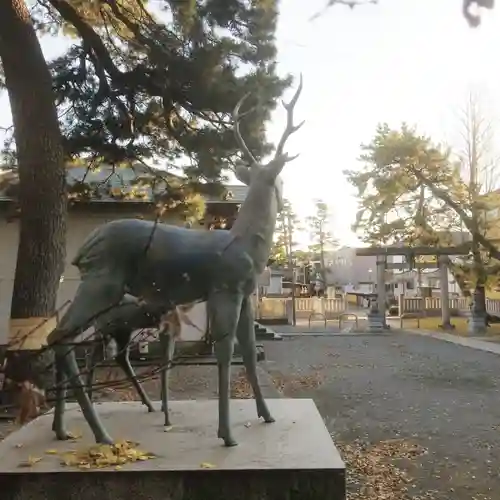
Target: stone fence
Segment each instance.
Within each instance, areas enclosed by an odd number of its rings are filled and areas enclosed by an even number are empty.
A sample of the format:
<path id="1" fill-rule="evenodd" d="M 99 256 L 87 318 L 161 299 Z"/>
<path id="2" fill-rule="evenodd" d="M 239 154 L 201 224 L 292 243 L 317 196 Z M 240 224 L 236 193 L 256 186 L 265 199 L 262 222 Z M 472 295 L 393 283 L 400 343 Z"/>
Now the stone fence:
<path id="1" fill-rule="evenodd" d="M 411 313 L 424 312 L 432 315 L 433 313 L 438 314 L 441 310 L 441 297 L 407 297 L 400 295 L 398 299 L 399 315 L 406 313 Z M 468 313 L 470 310 L 470 298 L 461 297 L 459 298 L 449 298 L 449 307 L 452 315 L 459 315 Z M 500 300 L 494 299 L 486 299 L 486 308 L 488 313 L 495 316 L 500 316 Z"/>
<path id="2" fill-rule="evenodd" d="M 313 314 L 323 315 L 327 319 L 336 319 L 342 314 L 348 311 L 348 302 L 346 298 L 295 298 L 296 319 L 308 319 Z M 269 298 L 263 297 L 255 307 L 257 320 L 286 320 L 291 324 L 292 316 L 292 298 Z M 399 314 L 420 312 L 430 315 L 439 315 L 441 310 L 441 297 L 408 297 L 400 295 L 398 299 Z M 466 315 L 470 310 L 470 298 L 459 297 L 448 299 L 451 315 Z M 486 305 L 488 314 L 500 317 L 500 300 L 487 299 Z"/>
<path id="3" fill-rule="evenodd" d="M 322 315 L 327 319 L 336 319 L 347 310 L 347 301 L 343 298 L 319 298 L 315 297 L 311 298 L 295 298 L 296 319 L 309 319 L 312 314 Z M 291 323 L 292 313 L 292 298 L 262 298 L 256 308 L 256 319 L 286 319 Z"/>

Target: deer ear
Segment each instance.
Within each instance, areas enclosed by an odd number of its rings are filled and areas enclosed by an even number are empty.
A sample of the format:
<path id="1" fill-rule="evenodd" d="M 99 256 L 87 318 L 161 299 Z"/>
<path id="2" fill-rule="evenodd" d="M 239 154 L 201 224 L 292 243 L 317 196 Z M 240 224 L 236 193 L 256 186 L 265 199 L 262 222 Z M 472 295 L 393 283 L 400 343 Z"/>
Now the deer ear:
<path id="1" fill-rule="evenodd" d="M 249 184 L 250 186 L 250 168 L 242 164 L 238 164 L 235 168 L 235 174 L 237 179 L 241 182 L 248 186 Z"/>

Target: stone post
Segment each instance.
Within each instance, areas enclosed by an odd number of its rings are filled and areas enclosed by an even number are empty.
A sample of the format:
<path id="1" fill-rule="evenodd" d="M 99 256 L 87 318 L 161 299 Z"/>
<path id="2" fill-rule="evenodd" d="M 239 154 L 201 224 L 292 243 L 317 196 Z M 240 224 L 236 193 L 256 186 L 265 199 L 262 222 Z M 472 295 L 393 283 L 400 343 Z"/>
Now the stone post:
<path id="1" fill-rule="evenodd" d="M 471 311 L 468 326 L 468 330 L 469 334 L 474 335 L 485 335 L 487 328 L 487 317 L 486 313 L 481 306 L 481 291 L 475 289 L 472 298 Z"/>
<path id="2" fill-rule="evenodd" d="M 439 268 L 440 285 L 441 297 L 441 308 L 442 322 L 440 328 L 444 330 L 450 330 L 454 328 L 450 321 L 451 317 L 450 310 L 449 289 L 448 284 L 448 257 L 444 255 L 440 255 L 438 258 Z"/>
<path id="3" fill-rule="evenodd" d="M 377 298 L 375 302 L 371 304 L 370 312 L 367 314 L 369 330 L 372 333 L 379 332 L 389 328 L 386 321 L 386 296 L 385 283 L 386 259 L 386 255 L 377 255 Z"/>
<path id="4" fill-rule="evenodd" d="M 377 295 L 378 307 L 379 311 L 383 317 L 384 327 L 386 323 L 385 319 L 386 309 L 386 290 L 385 283 L 386 265 L 387 259 L 385 255 L 378 255 L 377 258 Z"/>

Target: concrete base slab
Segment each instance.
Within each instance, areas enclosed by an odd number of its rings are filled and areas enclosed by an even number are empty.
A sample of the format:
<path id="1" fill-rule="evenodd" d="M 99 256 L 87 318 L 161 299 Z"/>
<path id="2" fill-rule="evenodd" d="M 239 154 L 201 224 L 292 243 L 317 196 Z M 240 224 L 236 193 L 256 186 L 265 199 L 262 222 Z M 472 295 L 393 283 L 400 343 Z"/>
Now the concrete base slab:
<path id="1" fill-rule="evenodd" d="M 239 446 L 227 449 L 217 437 L 217 400 L 171 401 L 172 430 L 165 432 L 161 412 L 150 413 L 138 402 L 102 403 L 95 406 L 115 440 L 128 440 L 140 443 L 139 448 L 156 455 L 156 459 L 123 465 L 121 470 L 110 469 L 82 470 L 60 465 L 60 455 L 71 450 L 86 448 L 95 444 L 77 404 L 69 404 L 66 417 L 68 430 L 83 435 L 77 442 L 57 442 L 51 430 L 52 416 L 49 412 L 9 436 L 0 445 L 0 480 L 3 495 L 10 500 L 113 500 L 129 498 L 136 500 L 227 500 L 235 498 L 242 500 L 259 500 L 263 498 L 281 500 L 345 500 L 345 468 L 313 401 L 308 399 L 272 399 L 267 401 L 277 422 L 267 425 L 257 418 L 254 400 L 231 400 L 232 429 Z M 18 467 L 30 457 L 43 457 L 38 463 L 29 468 Z"/>
<path id="2" fill-rule="evenodd" d="M 385 315 L 381 313 L 377 312 L 370 312 L 367 314 L 368 326 L 368 331 L 371 333 L 381 333 L 385 331 L 390 328 L 386 321 Z"/>

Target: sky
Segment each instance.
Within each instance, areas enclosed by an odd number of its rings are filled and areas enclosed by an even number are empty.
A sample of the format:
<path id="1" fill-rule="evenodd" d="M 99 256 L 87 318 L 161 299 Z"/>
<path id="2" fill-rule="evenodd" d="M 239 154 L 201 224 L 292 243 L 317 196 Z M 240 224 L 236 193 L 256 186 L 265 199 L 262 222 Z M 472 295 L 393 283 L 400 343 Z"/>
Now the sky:
<path id="1" fill-rule="evenodd" d="M 357 207 L 353 190 L 343 177 L 342 170 L 359 168 L 360 144 L 370 142 L 378 122 L 387 122 L 395 128 L 405 121 L 437 141 L 457 146 L 460 127 L 457 116 L 465 104 L 469 90 L 478 92 L 492 122 L 497 120 L 500 101 L 500 64 L 497 56 L 500 45 L 500 9 L 483 12 L 481 29 L 471 30 L 461 14 L 461 0 L 379 0 L 378 5 L 368 5 L 351 9 L 341 6 L 329 9 L 324 15 L 312 22 L 310 16 L 323 8 L 326 0 L 282 0 L 278 36 L 280 73 L 304 74 L 304 89 L 296 111 L 297 119 L 307 120 L 300 132 L 289 140 L 288 148 L 291 153 L 300 153 L 300 157 L 284 170 L 285 193 L 300 214 L 306 214 L 312 210 L 312 199 L 321 198 L 332 208 L 334 233 L 344 245 L 359 243 L 349 228 L 354 221 Z M 279 107 L 268 130 L 271 138 L 279 138 L 285 114 Z"/>
<path id="2" fill-rule="evenodd" d="M 458 114 L 465 104 L 469 90 L 480 92 L 482 102 L 494 124 L 500 115 L 500 63 L 497 56 L 500 45 L 500 9 L 483 12 L 481 28 L 470 30 L 461 13 L 461 0 L 379 0 L 378 5 L 366 5 L 352 9 L 342 6 L 331 8 L 313 22 L 309 18 L 323 8 L 327 0 L 281 0 L 277 35 L 279 74 L 303 75 L 304 89 L 295 110 L 296 121 L 305 120 L 303 128 L 287 142 L 289 154 L 301 153 L 299 158 L 286 166 L 283 174 L 286 194 L 300 217 L 312 214 L 314 199 L 323 199 L 332 211 L 332 231 L 343 245 L 356 245 L 360 242 L 351 230 L 357 209 L 355 193 L 343 176 L 342 170 L 359 168 L 360 144 L 369 142 L 379 122 L 387 122 L 396 128 L 404 121 L 436 140 L 453 146 L 457 145 L 459 128 Z M 285 111 L 279 106 L 267 128 L 271 140 L 278 141 L 284 125 Z M 47 38 L 41 41 L 46 58 L 54 57 L 65 46 L 59 39 Z M 11 119 L 7 99 L 4 95 L 0 100 L 0 125 L 7 125 Z M 300 237 L 298 243 L 306 244 L 306 237 Z"/>

